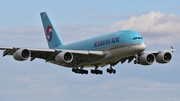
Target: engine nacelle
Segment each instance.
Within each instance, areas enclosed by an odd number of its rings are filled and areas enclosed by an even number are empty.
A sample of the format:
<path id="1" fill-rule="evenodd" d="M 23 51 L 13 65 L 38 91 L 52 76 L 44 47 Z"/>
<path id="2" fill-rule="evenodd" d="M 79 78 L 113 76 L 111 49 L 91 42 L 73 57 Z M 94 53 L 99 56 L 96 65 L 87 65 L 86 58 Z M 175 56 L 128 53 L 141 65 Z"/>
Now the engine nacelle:
<path id="1" fill-rule="evenodd" d="M 171 53 L 167 52 L 160 52 L 160 53 L 156 55 L 156 62 L 161 63 L 168 63 L 172 58 L 172 57 Z"/>
<path id="2" fill-rule="evenodd" d="M 13 56 L 15 60 L 22 61 L 26 60 L 31 56 L 31 52 L 27 49 L 19 49 L 13 53 Z"/>
<path id="3" fill-rule="evenodd" d="M 139 55 L 138 60 L 139 64 L 144 65 L 150 65 L 154 62 L 155 58 L 156 57 L 152 54 L 144 54 L 140 56 Z"/>
<path id="4" fill-rule="evenodd" d="M 72 53 L 68 52 L 61 52 L 55 56 L 55 61 L 59 63 L 70 63 L 73 59 L 73 57 Z"/>

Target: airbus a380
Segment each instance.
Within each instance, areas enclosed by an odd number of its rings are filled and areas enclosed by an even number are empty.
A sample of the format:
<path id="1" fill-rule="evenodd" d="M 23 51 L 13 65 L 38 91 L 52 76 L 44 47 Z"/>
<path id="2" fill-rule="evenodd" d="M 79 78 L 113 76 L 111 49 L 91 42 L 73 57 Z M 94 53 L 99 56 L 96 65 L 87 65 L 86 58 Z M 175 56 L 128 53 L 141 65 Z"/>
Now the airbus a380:
<path id="1" fill-rule="evenodd" d="M 16 47 L 0 47 L 0 50 L 4 50 L 3 55 L 4 56 L 9 55 L 13 55 L 14 59 L 20 61 L 26 61 L 29 57 L 31 62 L 32 61 L 37 58 L 43 59 L 47 62 L 48 62 L 62 66 L 72 68 L 72 72 L 82 74 L 88 74 L 88 70 L 85 70 L 85 68 L 91 67 L 95 68 L 91 70 L 92 75 L 93 74 L 103 74 L 102 70 L 98 69 L 98 67 L 103 67 L 107 65 L 111 65 L 109 66 L 111 67 L 107 68 L 107 73 L 114 74 L 116 73 L 116 70 L 112 68 L 114 66 L 120 62 L 124 63 L 127 59 L 129 63 L 134 60 L 134 64 L 146 65 L 150 65 L 155 61 L 159 63 L 167 63 L 172 59 L 172 55 L 171 53 L 176 50 L 172 47 L 170 48 L 173 48 L 169 50 L 151 51 L 143 51 L 146 49 L 146 45 L 141 35 L 138 33 L 134 31 L 130 30 L 124 30 L 105 35 L 85 40 L 65 45 L 61 41 L 59 36 L 52 24 L 46 12 L 41 12 L 43 13 L 40 13 L 44 29 L 45 34 L 49 48 L 49 49 L 24 48 Z"/>

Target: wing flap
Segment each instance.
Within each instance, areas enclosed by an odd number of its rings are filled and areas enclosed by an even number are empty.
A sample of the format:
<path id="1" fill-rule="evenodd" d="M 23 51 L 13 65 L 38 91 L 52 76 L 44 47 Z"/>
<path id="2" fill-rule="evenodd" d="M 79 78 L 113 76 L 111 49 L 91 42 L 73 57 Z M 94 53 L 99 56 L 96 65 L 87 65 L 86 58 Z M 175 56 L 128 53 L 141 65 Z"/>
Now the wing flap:
<path id="1" fill-rule="evenodd" d="M 0 47 L 0 51 L 1 50 L 9 49 L 10 50 L 15 48 L 13 47 Z"/>

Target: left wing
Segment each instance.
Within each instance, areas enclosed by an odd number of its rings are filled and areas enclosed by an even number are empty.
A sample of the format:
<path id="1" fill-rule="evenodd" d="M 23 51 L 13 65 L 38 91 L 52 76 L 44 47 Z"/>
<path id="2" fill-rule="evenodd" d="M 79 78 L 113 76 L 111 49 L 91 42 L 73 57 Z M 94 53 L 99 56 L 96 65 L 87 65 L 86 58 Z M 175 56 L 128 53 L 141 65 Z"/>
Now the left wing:
<path id="1" fill-rule="evenodd" d="M 146 51 L 142 53 L 144 54 L 152 54 L 156 55 L 163 52 L 173 52 L 177 50 L 175 49 L 171 46 L 172 49 L 168 50 L 163 50 L 151 51 Z"/>
<path id="2" fill-rule="evenodd" d="M 143 65 L 151 65 L 155 60 L 157 63 L 161 63 L 161 64 L 170 62 L 172 58 L 172 56 L 171 52 L 173 52 L 177 49 L 175 49 L 172 47 L 170 48 L 173 48 L 169 50 L 165 50 L 153 51 L 147 51 L 140 53 L 138 57 L 137 57 L 135 62 L 133 63 L 137 63 Z"/>
<path id="3" fill-rule="evenodd" d="M 146 51 L 139 53 L 136 54 L 132 56 L 126 57 L 120 60 L 122 64 L 123 63 L 124 63 L 127 59 L 129 64 L 135 57 L 134 64 L 149 65 L 150 65 L 155 61 L 158 63 L 166 63 L 170 62 L 171 58 L 172 60 L 172 56 L 171 52 L 172 53 L 177 49 L 175 49 L 171 46 L 172 49 L 168 50 L 164 50 L 150 51 Z"/>
<path id="4" fill-rule="evenodd" d="M 42 49 L 30 48 L 26 48 L 8 47 L 0 47 L 0 50 L 6 50 L 3 52 L 3 56 L 9 55 L 13 55 L 14 59 L 17 60 L 21 61 L 26 60 L 30 57 L 31 57 L 30 61 L 32 61 L 36 58 L 44 59 L 47 63 L 48 61 L 51 62 L 55 63 L 57 62 L 59 64 L 64 64 L 66 66 L 65 64 L 69 63 L 75 60 L 81 62 L 85 61 L 90 62 L 95 61 L 101 59 L 106 56 L 107 53 L 103 51 L 96 51 L 78 50 L 72 50 L 54 49 Z M 68 67 L 72 66 L 74 64 L 69 64 Z"/>

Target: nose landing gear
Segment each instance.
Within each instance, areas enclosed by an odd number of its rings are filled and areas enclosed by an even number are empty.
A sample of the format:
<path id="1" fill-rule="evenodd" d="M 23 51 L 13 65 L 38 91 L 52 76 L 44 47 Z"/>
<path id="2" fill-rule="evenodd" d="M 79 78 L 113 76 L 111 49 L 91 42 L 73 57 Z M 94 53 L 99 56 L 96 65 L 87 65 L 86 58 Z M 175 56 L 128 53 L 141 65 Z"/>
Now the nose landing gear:
<path id="1" fill-rule="evenodd" d="M 108 72 L 106 73 L 113 74 L 111 73 L 115 74 L 116 72 L 116 70 L 112 68 L 112 66 L 111 64 L 109 69 L 108 67 L 106 71 Z"/>

